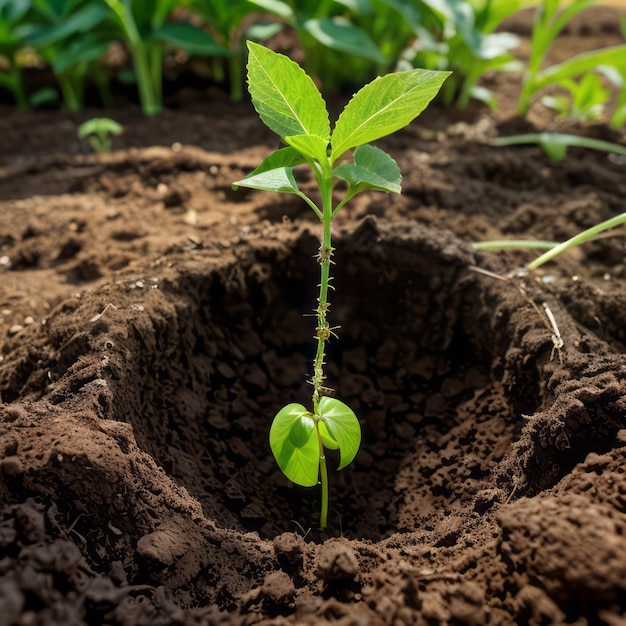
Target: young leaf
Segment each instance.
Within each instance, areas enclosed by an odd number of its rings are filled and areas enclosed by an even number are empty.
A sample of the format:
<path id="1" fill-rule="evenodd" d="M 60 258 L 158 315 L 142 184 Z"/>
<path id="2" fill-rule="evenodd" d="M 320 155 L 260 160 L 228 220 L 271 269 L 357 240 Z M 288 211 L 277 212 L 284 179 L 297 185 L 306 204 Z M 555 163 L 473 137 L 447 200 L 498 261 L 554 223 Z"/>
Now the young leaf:
<path id="1" fill-rule="evenodd" d="M 320 434 L 324 447 L 333 450 L 339 450 L 339 445 L 330 435 L 326 426 L 324 422 L 320 420 L 318 423 Z"/>
<path id="2" fill-rule="evenodd" d="M 272 452 L 279 466 L 287 478 L 293 482 L 302 486 L 313 486 L 317 484 L 319 476 L 319 443 L 317 438 L 314 420 L 304 406 L 296 403 L 291 403 L 282 408 L 275 417 L 270 428 L 269 441 Z"/>
<path id="3" fill-rule="evenodd" d="M 315 160 L 321 164 L 328 161 L 328 139 L 313 135 L 297 135 L 285 137 L 285 141 L 305 156 Z"/>
<path id="4" fill-rule="evenodd" d="M 91 134 L 104 134 L 109 133 L 115 135 L 119 135 L 123 133 L 124 129 L 118 122 L 109 118 L 93 118 L 81 124 L 78 129 L 78 136 L 81 140 Z"/>
<path id="5" fill-rule="evenodd" d="M 320 399 L 318 410 L 321 420 L 326 427 L 331 438 L 338 444 L 340 452 L 340 464 L 338 469 L 342 469 L 352 462 L 358 451 L 361 440 L 361 430 L 359 421 L 353 411 L 346 405 L 337 399 L 324 396 Z"/>
<path id="6" fill-rule="evenodd" d="M 287 193 L 292 193 L 300 196 L 301 194 L 294 177 L 292 168 L 281 167 L 265 171 L 258 174 L 253 174 L 232 184 L 232 188 L 236 190 L 240 187 L 245 187 L 254 189 Z"/>
<path id="7" fill-rule="evenodd" d="M 248 178 L 267 171 L 282 168 L 291 168 L 307 162 L 301 152 L 292 147 L 286 147 L 277 150 L 266 157 L 257 168 L 245 177 Z"/>
<path id="8" fill-rule="evenodd" d="M 354 164 L 343 164 L 333 170 L 333 175 L 348 182 L 351 187 L 358 188 L 354 191 L 360 191 L 364 189 L 373 189 L 401 194 L 401 172 L 395 160 L 384 151 L 374 146 L 362 145 L 357 148 L 354 153 Z"/>
<path id="9" fill-rule="evenodd" d="M 274 52 L 258 44 L 248 41 L 247 44 L 249 49 L 248 74 L 249 89 L 254 107 L 264 123 L 273 131 L 282 137 L 305 134 L 316 135 L 323 138 L 330 138 L 330 125 L 325 103 L 319 91 L 311 79 L 298 64 L 285 56 Z"/>
<path id="10" fill-rule="evenodd" d="M 379 77 L 359 90 L 346 106 L 338 119 L 331 138 L 332 149 L 331 158 L 333 162 L 349 149 L 374 141 L 395 132 L 407 125 L 424 110 L 437 93 L 450 72 L 442 72 L 417 69 L 394 73 Z"/>

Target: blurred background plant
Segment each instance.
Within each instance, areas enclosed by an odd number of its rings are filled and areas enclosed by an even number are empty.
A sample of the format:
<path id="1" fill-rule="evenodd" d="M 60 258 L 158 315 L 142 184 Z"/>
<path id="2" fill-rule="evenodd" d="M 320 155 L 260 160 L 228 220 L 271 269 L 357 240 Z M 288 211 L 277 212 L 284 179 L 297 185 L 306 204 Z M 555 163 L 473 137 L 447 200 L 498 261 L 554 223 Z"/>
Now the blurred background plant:
<path id="1" fill-rule="evenodd" d="M 24 88 L 19 58 L 19 54 L 24 45 L 24 41 L 29 31 L 28 25 L 24 22 L 24 18 L 30 7 L 30 0 L 0 0 L 0 71 L 0 85 L 9 91 L 20 108 L 29 108 L 28 98 Z"/>
<path id="2" fill-rule="evenodd" d="M 612 94 L 611 83 L 617 92 L 617 104 L 611 117 L 610 126 L 616 130 L 622 127 L 626 118 L 626 95 L 625 91 L 626 61 L 626 43 L 582 53 L 556 64 L 546 66 L 545 61 L 556 38 L 575 16 L 596 4 L 596 0 L 576 0 L 564 6 L 557 0 L 542 0 L 536 9 L 531 38 L 531 54 L 523 78 L 517 109 L 519 116 L 527 115 L 533 100 L 543 90 L 548 87 L 559 89 L 559 95 L 543 97 L 543 102 L 563 116 L 584 120 L 597 119 L 604 114 Z M 622 35 L 626 37 L 626 30 L 623 19 L 621 25 Z"/>
<path id="3" fill-rule="evenodd" d="M 222 53 L 210 61 L 213 79 L 218 83 L 229 83 L 231 101 L 240 101 L 243 96 L 244 72 L 246 57 L 245 40 L 251 40 L 261 43 L 283 29 L 283 23 L 267 18 L 264 13 L 278 13 L 282 8 L 283 3 L 276 0 L 269 0 L 262 6 L 248 0 L 186 0 L 186 5 L 190 11 L 199 15 L 221 49 Z"/>
<path id="4" fill-rule="evenodd" d="M 606 120 L 612 129 L 620 130 L 626 121 L 626 43 L 583 53 L 554 65 L 546 62 L 554 41 L 575 16 L 594 5 L 594 0 L 407 0 L 154 0 L 0 0 L 0 92 L 9 96 L 21 108 L 59 101 L 72 112 L 85 108 L 85 86 L 94 87 L 103 108 L 111 104 L 111 82 L 115 80 L 134 85 L 143 113 L 153 115 L 163 108 L 164 60 L 175 59 L 167 67 L 190 63 L 191 71 L 201 69 L 201 81 L 216 83 L 229 92 L 232 101 L 243 98 L 245 41 L 266 42 L 283 30 L 285 37 L 274 41 L 278 48 L 287 44 L 289 54 L 299 59 L 327 95 L 351 93 L 380 74 L 417 67 L 453 71 L 440 97 L 444 104 L 465 108 L 473 98 L 495 108 L 497 104 L 484 79 L 495 71 L 520 72 L 519 116 L 526 116 L 534 102 L 541 102 L 561 116 L 582 120 Z M 530 6 L 534 10 L 529 59 L 525 64 L 515 57 L 519 37 L 505 30 L 506 18 Z M 47 64 L 55 79 L 53 86 L 25 86 L 24 67 Z M 128 63 L 116 67 L 104 61 L 113 49 L 125 50 Z"/>
<path id="5" fill-rule="evenodd" d="M 79 139 L 87 139 L 90 145 L 95 152 L 109 152 L 112 147 L 112 137 L 117 136 L 122 134 L 124 129 L 119 123 L 110 118 L 93 118 L 84 122 L 78 127 L 77 134 Z"/>
<path id="6" fill-rule="evenodd" d="M 454 74 L 444 87 L 443 100 L 445 104 L 454 104 L 464 109 L 473 97 L 493 107 L 497 105 L 489 90 L 477 83 L 485 73 L 492 71 L 521 71 L 522 65 L 514 58 L 512 51 L 520 44 L 516 35 L 506 32 L 495 32 L 504 19 L 523 8 L 522 0 L 474 0 L 470 1 L 448 0 L 422 0 L 417 21 L 411 21 L 415 39 L 402 56 L 403 62 L 415 67 L 452 70 Z"/>

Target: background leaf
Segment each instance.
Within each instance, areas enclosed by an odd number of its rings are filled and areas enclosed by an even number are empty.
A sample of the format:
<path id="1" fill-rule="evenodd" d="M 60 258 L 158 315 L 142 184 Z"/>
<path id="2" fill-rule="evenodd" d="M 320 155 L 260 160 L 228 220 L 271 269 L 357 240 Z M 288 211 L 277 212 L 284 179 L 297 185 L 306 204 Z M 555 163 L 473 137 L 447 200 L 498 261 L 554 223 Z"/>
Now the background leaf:
<path id="1" fill-rule="evenodd" d="M 444 72 L 417 69 L 394 73 L 379 77 L 358 91 L 346 106 L 338 119 L 331 138 L 332 150 L 331 158 L 333 162 L 349 149 L 374 141 L 399 130 L 408 124 L 423 111 L 438 92 L 450 72 Z"/>
<path id="2" fill-rule="evenodd" d="M 325 103 L 319 91 L 311 79 L 298 64 L 285 56 L 274 52 L 260 45 L 249 41 L 248 77 L 249 89 L 254 107 L 262 120 L 269 128 L 281 137 L 304 134 L 310 134 L 329 139 L 330 125 Z"/>
<path id="3" fill-rule="evenodd" d="M 308 19 L 303 22 L 303 29 L 320 43 L 329 48 L 350 54 L 379 63 L 385 63 L 386 59 L 369 35 L 362 29 L 355 26 L 345 19 L 337 17 L 331 18 Z"/>
<path id="4" fill-rule="evenodd" d="M 154 36 L 169 44 L 190 54 L 210 56 L 226 56 L 230 55 L 230 51 L 217 43 L 211 35 L 205 31 L 190 24 L 180 22 L 164 23 L 154 30 Z"/>

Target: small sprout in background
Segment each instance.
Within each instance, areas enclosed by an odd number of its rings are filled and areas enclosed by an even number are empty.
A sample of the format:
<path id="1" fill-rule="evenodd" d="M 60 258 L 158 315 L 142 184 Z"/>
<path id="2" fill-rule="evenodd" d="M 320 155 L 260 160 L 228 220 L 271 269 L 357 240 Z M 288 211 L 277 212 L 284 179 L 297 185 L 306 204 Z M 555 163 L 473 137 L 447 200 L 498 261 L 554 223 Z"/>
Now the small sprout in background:
<path id="1" fill-rule="evenodd" d="M 563 252 L 575 246 L 607 236 L 616 236 L 625 234 L 623 230 L 610 233 L 605 232 L 626 224 L 626 213 L 622 213 L 589 228 L 561 243 L 537 240 L 496 240 L 473 243 L 473 249 L 493 252 L 516 249 L 542 249 L 547 250 L 525 266 L 523 273 L 537 269 Z"/>
<path id="2" fill-rule="evenodd" d="M 566 78 L 559 83 L 569 93 L 561 95 L 554 95 L 544 96 L 541 100 L 544 105 L 553 110 L 560 116 L 583 121 L 593 121 L 601 118 L 604 113 L 605 106 L 611 96 L 611 91 L 603 86 L 600 76 L 593 72 L 585 73 L 579 80 Z"/>
<path id="3" fill-rule="evenodd" d="M 536 9 L 531 38 L 531 53 L 523 80 L 517 108 L 518 115 L 524 116 L 528 113 L 534 97 L 547 86 L 559 86 L 565 88 L 587 112 L 604 97 L 604 93 L 598 93 L 598 89 L 604 89 L 601 83 L 592 78 L 583 78 L 597 69 L 606 73 L 606 67 L 612 67 L 623 73 L 626 69 L 626 44 L 622 44 L 581 53 L 556 64 L 544 67 L 545 60 L 556 38 L 574 16 L 596 4 L 596 0 L 576 0 L 562 8 L 559 0 L 542 0 Z M 620 120 L 615 118 L 612 122 L 613 129 Z M 563 102 L 551 102 L 556 106 L 563 107 Z M 622 95 L 618 108 L 624 104 Z M 570 107 L 577 106 L 575 101 Z"/>
<path id="4" fill-rule="evenodd" d="M 506 146 L 526 144 L 535 144 L 540 146 L 548 156 L 552 162 L 560 162 L 565 158 L 568 147 L 579 147 L 601 151 L 622 156 L 626 156 L 626 148 L 619 144 L 587 137 L 564 133 L 555 133 L 546 132 L 542 133 L 533 133 L 509 136 L 505 137 L 499 137 L 492 140 L 491 144 L 497 146 Z"/>
<path id="5" fill-rule="evenodd" d="M 452 0 L 444 0 L 440 2 L 424 2 L 418 11 L 408 11 L 407 3 L 390 3 L 400 11 L 413 29 L 414 37 L 403 52 L 399 67 L 408 66 L 452 70 L 452 76 L 444 85 L 442 91 L 442 103 L 463 109 L 467 107 L 471 99 L 479 100 L 495 109 L 497 105 L 494 95 L 483 85 L 478 82 L 487 72 L 520 71 L 523 65 L 514 58 L 512 52 L 519 44 L 519 38 L 512 33 L 502 31 L 499 27 L 503 20 L 520 9 L 522 5 L 521 0 L 509 0 L 505 2 L 460 2 Z"/>
<path id="6" fill-rule="evenodd" d="M 281 470 L 291 481 L 303 486 L 321 485 L 320 530 L 326 529 L 329 504 L 329 493 L 325 449 L 338 450 L 340 455 L 339 470 L 345 467 L 356 457 L 361 441 L 360 424 L 355 414 L 347 405 L 332 397 L 333 391 L 326 386 L 325 363 L 325 345 L 337 328 L 329 325 L 331 268 L 334 249 L 331 240 L 331 222 L 347 201 L 362 191 L 371 190 L 401 193 L 401 172 L 394 159 L 382 150 L 369 144 L 406 126 L 422 112 L 439 91 L 449 73 L 417 69 L 378 77 L 358 91 L 347 104 L 331 130 L 326 104 L 310 76 L 292 59 L 249 41 L 248 82 L 253 104 L 262 121 L 288 145 L 272 153 L 249 175 L 233 184 L 234 189 L 240 187 L 294 194 L 305 201 L 322 223 L 322 239 L 317 258 L 320 269 L 319 293 L 314 311 L 317 322 L 315 330 L 316 349 L 311 380 L 313 388 L 312 411 L 300 404 L 290 403 L 277 412 L 270 430 L 270 447 Z M 318 187 L 320 204 L 301 191 L 294 176 L 294 167 L 305 164 L 310 167 Z M 342 185 L 343 198 L 335 204 L 333 191 L 338 180 Z M 347 153 L 352 153 L 352 162 L 343 162 Z"/>
<path id="7" fill-rule="evenodd" d="M 92 148 L 95 152 L 110 152 L 112 145 L 112 135 L 122 135 L 124 129 L 119 123 L 109 118 L 93 118 L 80 125 L 78 129 L 78 135 L 79 139 L 87 138 Z"/>

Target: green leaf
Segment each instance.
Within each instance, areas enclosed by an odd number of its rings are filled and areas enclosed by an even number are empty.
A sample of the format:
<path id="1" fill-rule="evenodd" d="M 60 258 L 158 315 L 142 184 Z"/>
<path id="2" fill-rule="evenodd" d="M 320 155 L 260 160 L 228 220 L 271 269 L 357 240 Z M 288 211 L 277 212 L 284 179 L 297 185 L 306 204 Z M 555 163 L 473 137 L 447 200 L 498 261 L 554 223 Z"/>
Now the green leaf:
<path id="1" fill-rule="evenodd" d="M 542 133 L 523 134 L 505 137 L 499 137 L 492 140 L 491 143 L 497 146 L 506 146 L 524 144 L 539 144 L 552 160 L 561 160 L 565 157 L 566 149 L 571 146 L 587 148 L 626 156 L 626 148 L 619 144 L 582 136 L 563 133 L 555 133 L 546 132 Z"/>
<path id="2" fill-rule="evenodd" d="M 330 125 L 325 103 L 319 91 L 311 79 L 298 64 L 285 56 L 274 52 L 258 44 L 248 41 L 249 56 L 248 63 L 248 75 L 249 89 L 254 107 L 264 123 L 273 131 L 283 138 L 294 135 L 309 134 L 324 138 L 330 138 Z"/>
<path id="3" fill-rule="evenodd" d="M 304 406 L 296 403 L 291 403 L 282 408 L 275 417 L 271 426 L 269 436 L 270 447 L 277 463 L 287 478 L 295 483 L 306 487 L 316 485 L 318 481 L 320 452 L 319 445 L 316 434 L 315 423 L 311 415 Z"/>
<path id="4" fill-rule="evenodd" d="M 294 18 L 294 14 L 292 8 L 285 2 L 278 0 L 249 0 L 250 3 L 270 13 L 278 15 L 288 21 L 292 21 Z"/>
<path id="5" fill-rule="evenodd" d="M 352 24 L 347 20 L 335 16 L 335 18 L 306 19 L 302 25 L 304 30 L 320 43 L 331 49 L 343 52 L 379 63 L 385 63 L 386 59 L 379 49 L 366 32 Z"/>
<path id="6" fill-rule="evenodd" d="M 400 169 L 394 159 L 384 151 L 374 146 L 364 145 L 356 149 L 354 155 L 355 164 L 344 164 L 334 169 L 333 175 L 346 181 L 353 187 L 360 191 L 364 189 L 371 189 L 397 193 L 401 193 L 401 174 Z"/>
<path id="7" fill-rule="evenodd" d="M 59 74 L 68 71 L 82 62 L 88 62 L 95 61 L 104 54 L 110 45 L 110 39 L 96 32 L 92 34 L 87 34 L 72 40 L 65 42 L 57 48 L 55 57 L 50 61 L 55 73 Z"/>
<path id="8" fill-rule="evenodd" d="M 109 118 L 93 118 L 81 124 L 78 129 L 78 137 L 82 139 L 91 134 L 108 133 L 119 135 L 123 133 L 124 129 L 118 122 Z"/>
<path id="9" fill-rule="evenodd" d="M 232 183 L 232 187 L 235 191 L 240 187 L 245 187 L 254 189 L 287 193 L 292 193 L 300 196 L 301 194 L 294 177 L 292 168 L 282 167 L 265 171 L 258 174 L 253 174 L 248 177 Z"/>
<path id="10" fill-rule="evenodd" d="M 292 147 L 286 147 L 277 150 L 266 157 L 257 168 L 247 175 L 247 178 L 272 170 L 283 168 L 292 168 L 306 162 L 306 160 L 299 150 Z"/>
<path id="11" fill-rule="evenodd" d="M 340 401 L 334 398 L 322 397 L 319 403 L 318 409 L 319 417 L 326 427 L 331 438 L 338 444 L 340 452 L 340 464 L 338 469 L 342 469 L 348 465 L 355 457 L 359 449 L 361 441 L 361 429 L 360 424 L 353 411 L 346 405 Z"/>
<path id="12" fill-rule="evenodd" d="M 154 34 L 157 38 L 165 42 L 190 54 L 194 54 L 208 56 L 226 56 L 230 55 L 230 51 L 226 48 L 218 44 L 211 35 L 202 29 L 198 28 L 186 23 L 179 22 L 175 23 L 166 23 L 155 29 Z"/>
<path id="13" fill-rule="evenodd" d="M 315 135 L 297 135 L 284 138 L 286 142 L 304 156 L 311 158 L 321 164 L 328 161 L 328 140 Z"/>
<path id="14" fill-rule="evenodd" d="M 576 77 L 593 70 L 600 65 L 611 65 L 617 68 L 626 68 L 626 44 L 623 44 L 615 46 L 592 51 L 579 54 L 560 63 L 551 66 L 537 73 L 533 83 L 534 92 L 550 84 L 557 83 L 565 79 Z"/>
<path id="15" fill-rule="evenodd" d="M 93 28 L 111 13 L 106 5 L 94 4 L 88 4 L 66 19 L 55 24 L 49 28 L 42 29 L 34 33 L 26 38 L 26 42 L 30 45 L 37 47 L 52 45 L 66 37 L 77 33 L 86 32 Z"/>
<path id="16" fill-rule="evenodd" d="M 397 131 L 407 125 L 422 112 L 438 92 L 450 72 L 444 72 L 417 69 L 409 71 L 393 73 L 377 78 L 357 92 L 346 106 L 338 119 L 331 138 L 332 149 L 331 158 L 333 162 L 348 150 L 373 141 Z"/>
<path id="17" fill-rule="evenodd" d="M 326 426 L 324 422 L 320 420 L 318 424 L 323 445 L 327 448 L 333 450 L 339 450 L 339 445 L 330 435 Z"/>

